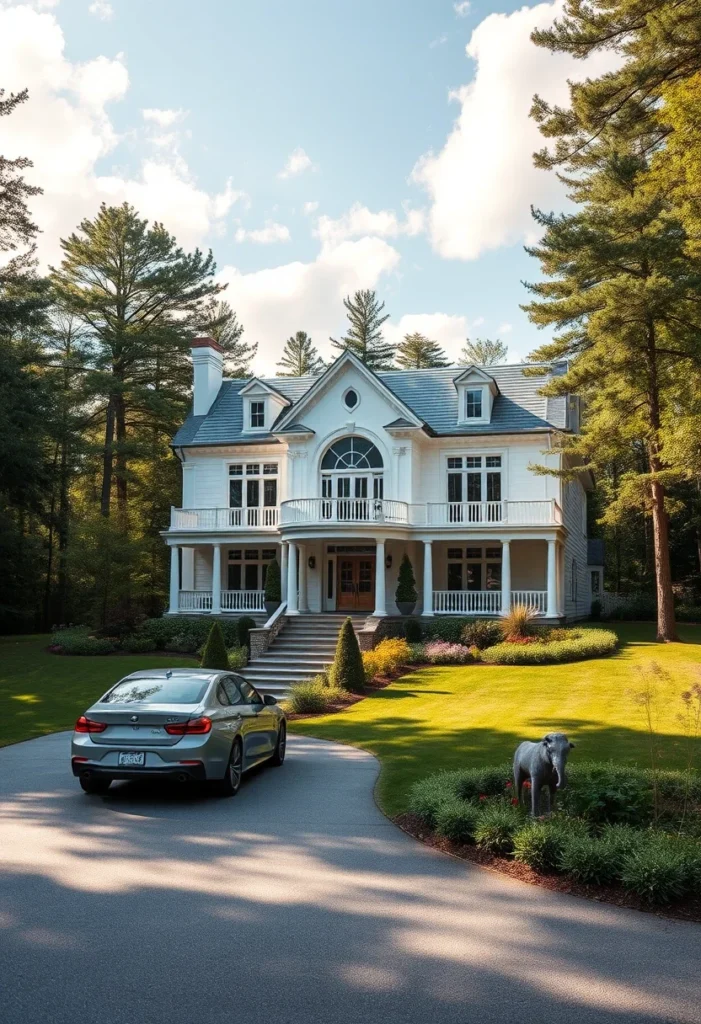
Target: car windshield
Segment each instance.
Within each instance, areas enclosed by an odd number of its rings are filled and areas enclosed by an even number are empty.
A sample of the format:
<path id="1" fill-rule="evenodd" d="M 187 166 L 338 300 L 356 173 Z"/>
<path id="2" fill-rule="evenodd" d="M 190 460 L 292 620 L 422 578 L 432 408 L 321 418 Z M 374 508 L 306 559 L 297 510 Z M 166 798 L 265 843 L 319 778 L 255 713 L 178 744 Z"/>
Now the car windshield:
<path id="1" fill-rule="evenodd" d="M 196 704 L 200 702 L 208 685 L 208 680 L 199 678 L 172 677 L 170 678 L 146 678 L 125 680 L 119 683 L 101 699 L 101 703 L 127 703 L 166 704 Z"/>

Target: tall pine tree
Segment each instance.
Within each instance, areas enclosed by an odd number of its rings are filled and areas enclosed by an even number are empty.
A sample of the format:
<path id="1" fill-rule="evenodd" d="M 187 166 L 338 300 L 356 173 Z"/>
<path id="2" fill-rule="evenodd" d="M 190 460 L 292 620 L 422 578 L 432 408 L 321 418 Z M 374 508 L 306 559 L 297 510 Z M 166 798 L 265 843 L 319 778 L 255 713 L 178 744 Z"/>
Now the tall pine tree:
<path id="1" fill-rule="evenodd" d="M 340 340 L 330 339 L 334 347 L 340 351 L 349 350 L 372 370 L 385 370 L 391 368 L 394 354 L 394 347 L 383 339 L 382 326 L 389 318 L 389 314 L 383 314 L 384 302 L 380 303 L 374 290 L 361 290 L 343 300 L 346 309 L 349 323 L 346 335 Z"/>
<path id="2" fill-rule="evenodd" d="M 418 331 L 405 335 L 403 340 L 397 348 L 396 359 L 398 366 L 404 369 L 416 369 L 445 367 L 449 365 L 442 348 L 437 342 L 429 339 Z"/>
<path id="3" fill-rule="evenodd" d="M 205 306 L 205 318 L 202 325 L 202 332 L 216 340 L 223 348 L 224 370 L 227 376 L 238 379 L 251 377 L 251 364 L 257 353 L 258 343 L 248 343 L 242 340 L 244 326 L 238 321 L 237 314 L 226 300 L 220 300 L 214 297 Z"/>
<path id="4" fill-rule="evenodd" d="M 298 331 L 286 341 L 281 360 L 277 364 L 280 369 L 277 375 L 288 377 L 299 377 L 307 375 L 318 375 L 324 368 L 324 363 L 308 334 L 304 331 Z"/>

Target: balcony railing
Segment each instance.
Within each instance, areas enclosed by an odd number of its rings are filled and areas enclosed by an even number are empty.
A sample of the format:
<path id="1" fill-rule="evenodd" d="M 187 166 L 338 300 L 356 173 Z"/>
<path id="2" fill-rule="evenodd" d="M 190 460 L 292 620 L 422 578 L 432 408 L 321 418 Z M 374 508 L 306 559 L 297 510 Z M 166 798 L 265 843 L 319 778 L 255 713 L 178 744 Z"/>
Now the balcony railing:
<path id="1" fill-rule="evenodd" d="M 302 498 L 283 502 L 281 506 L 281 525 L 289 525 L 307 523 L 317 524 L 330 523 L 366 523 L 409 524 L 409 506 L 406 502 L 386 499 L 354 498 Z"/>
<path id="2" fill-rule="evenodd" d="M 257 529 L 276 531 L 278 527 L 303 524 L 320 525 L 327 523 L 358 523 L 457 528 L 468 530 L 504 526 L 553 526 L 562 524 L 562 512 L 556 500 L 480 502 L 457 502 L 413 504 L 391 499 L 352 498 L 299 498 L 282 502 L 280 507 L 171 509 L 171 530 L 187 532 L 231 531 Z"/>
<path id="3" fill-rule="evenodd" d="M 261 612 L 265 611 L 264 598 L 264 590 L 242 591 L 222 590 L 220 594 L 220 606 L 222 612 Z M 182 612 L 202 612 L 211 613 L 213 605 L 211 590 L 197 590 L 193 591 L 181 590 L 179 594 L 178 610 Z"/>
<path id="4" fill-rule="evenodd" d="M 454 590 L 456 591 L 433 591 L 433 610 L 435 614 L 473 615 L 499 615 L 502 608 L 502 590 L 474 591 Z M 545 615 L 547 606 L 547 591 L 511 591 L 511 605 L 522 604 L 534 609 L 537 615 Z"/>
<path id="5" fill-rule="evenodd" d="M 276 529 L 279 521 L 279 507 L 250 507 L 248 508 L 233 508 L 171 509 L 171 529 L 187 531 L 207 531 L 249 529 Z"/>

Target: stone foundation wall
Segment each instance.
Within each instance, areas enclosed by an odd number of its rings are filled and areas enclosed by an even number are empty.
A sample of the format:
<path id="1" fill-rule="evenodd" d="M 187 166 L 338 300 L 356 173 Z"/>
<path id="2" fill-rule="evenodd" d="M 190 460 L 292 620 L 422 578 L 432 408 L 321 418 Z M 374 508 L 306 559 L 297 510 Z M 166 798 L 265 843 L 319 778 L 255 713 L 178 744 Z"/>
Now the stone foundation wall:
<path id="1" fill-rule="evenodd" d="M 254 661 L 267 651 L 270 645 L 280 631 L 287 620 L 287 615 L 281 615 L 271 627 L 262 627 L 249 630 L 249 661 Z"/>

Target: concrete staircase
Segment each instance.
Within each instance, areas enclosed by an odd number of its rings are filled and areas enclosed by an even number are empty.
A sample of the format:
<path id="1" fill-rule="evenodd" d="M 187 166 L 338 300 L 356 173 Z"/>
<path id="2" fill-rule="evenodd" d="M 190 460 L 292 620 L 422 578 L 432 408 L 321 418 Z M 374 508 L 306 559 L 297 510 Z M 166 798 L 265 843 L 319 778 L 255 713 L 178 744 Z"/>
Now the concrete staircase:
<path id="1" fill-rule="evenodd" d="M 268 649 L 261 657 L 249 663 L 240 673 L 264 694 L 269 693 L 276 697 L 284 697 L 293 683 L 310 678 L 329 667 L 333 660 L 339 630 L 348 615 L 331 614 L 305 614 L 290 617 Z M 363 628 L 367 615 L 351 614 L 356 632 Z"/>

